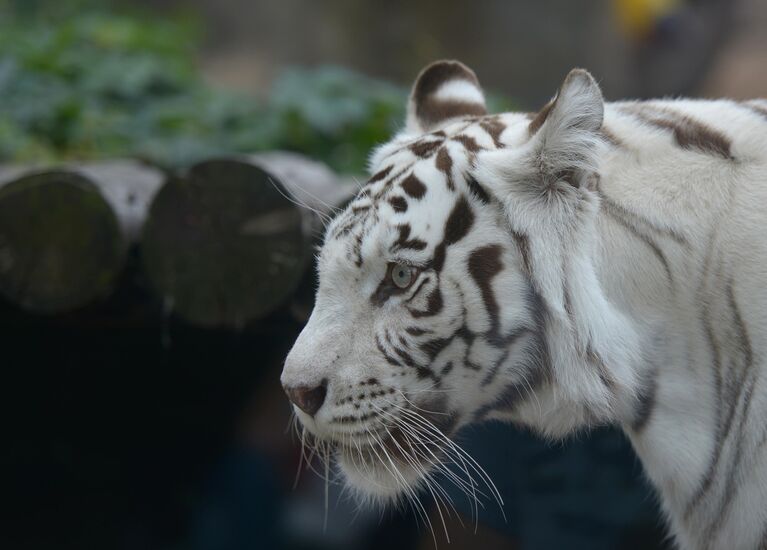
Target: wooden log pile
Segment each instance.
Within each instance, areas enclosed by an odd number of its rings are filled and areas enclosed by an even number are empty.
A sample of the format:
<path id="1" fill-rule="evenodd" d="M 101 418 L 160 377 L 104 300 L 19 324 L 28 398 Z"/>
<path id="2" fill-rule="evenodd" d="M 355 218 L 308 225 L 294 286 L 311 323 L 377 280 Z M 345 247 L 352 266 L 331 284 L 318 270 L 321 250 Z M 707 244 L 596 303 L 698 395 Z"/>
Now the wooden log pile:
<path id="1" fill-rule="evenodd" d="M 290 303 L 299 316 L 306 315 L 313 292 L 312 250 L 322 236 L 323 219 L 349 200 L 357 188 L 352 181 L 336 174 L 323 165 L 292 153 L 274 152 L 210 159 L 177 173 L 165 173 L 134 160 L 65 165 L 46 170 L 18 166 L 0 167 L 0 297 L 27 312 L 50 315 L 70 312 L 106 298 L 116 290 L 130 252 L 137 251 L 142 279 L 163 308 L 194 325 L 209 327 L 241 327 Z"/>

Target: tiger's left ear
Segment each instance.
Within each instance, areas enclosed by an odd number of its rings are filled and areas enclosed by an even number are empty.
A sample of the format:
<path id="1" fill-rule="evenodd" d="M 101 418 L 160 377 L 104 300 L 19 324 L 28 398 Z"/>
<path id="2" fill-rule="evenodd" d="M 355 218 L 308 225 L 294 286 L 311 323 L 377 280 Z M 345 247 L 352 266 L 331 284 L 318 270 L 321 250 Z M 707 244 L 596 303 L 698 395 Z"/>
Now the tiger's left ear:
<path id="1" fill-rule="evenodd" d="M 406 127 L 407 131 L 422 133 L 432 131 L 451 119 L 472 115 L 479 116 L 487 114 L 484 96 L 474 71 L 457 61 L 437 61 L 423 69 L 414 83 L 408 104 Z"/>
<path id="2" fill-rule="evenodd" d="M 562 181 L 576 187 L 580 186 L 583 176 L 598 171 L 598 158 L 603 142 L 601 132 L 604 114 L 604 101 L 600 88 L 589 72 L 583 69 L 573 69 L 566 77 L 555 97 L 530 121 L 529 128 L 531 136 L 530 144 L 535 151 L 533 161 L 539 170 L 544 183 L 551 184 Z"/>

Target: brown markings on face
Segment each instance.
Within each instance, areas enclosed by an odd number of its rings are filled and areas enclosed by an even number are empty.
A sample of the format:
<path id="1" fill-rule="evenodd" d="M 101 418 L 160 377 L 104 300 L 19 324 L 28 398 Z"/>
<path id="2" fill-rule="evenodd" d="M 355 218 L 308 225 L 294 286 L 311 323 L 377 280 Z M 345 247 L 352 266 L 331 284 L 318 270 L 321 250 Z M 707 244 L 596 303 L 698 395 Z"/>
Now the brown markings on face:
<path id="1" fill-rule="evenodd" d="M 430 362 L 434 360 L 455 338 L 455 334 L 451 334 L 450 336 L 439 338 L 430 339 L 420 345 L 419 348 L 428 357 Z"/>
<path id="2" fill-rule="evenodd" d="M 393 167 L 391 165 L 375 173 L 368 181 L 368 183 L 374 183 L 384 179 L 388 176 L 391 171 Z"/>
<path id="3" fill-rule="evenodd" d="M 393 246 L 394 250 L 405 249 L 422 250 L 426 248 L 427 244 L 425 241 L 416 238 L 410 239 L 411 226 L 408 224 L 401 224 L 396 227 L 399 232 L 399 235 Z"/>
<path id="4" fill-rule="evenodd" d="M 394 196 L 388 199 L 389 204 L 391 205 L 395 212 L 400 213 L 407 211 L 408 206 L 407 201 L 402 197 L 398 196 Z"/>
<path id="5" fill-rule="evenodd" d="M 447 181 L 447 186 L 450 191 L 455 191 L 455 185 L 453 180 L 452 171 L 453 161 L 446 147 L 442 146 L 438 151 L 436 159 L 436 167 L 445 174 Z"/>
<path id="6" fill-rule="evenodd" d="M 506 125 L 497 118 L 493 117 L 490 117 L 480 122 L 480 127 L 484 129 L 490 136 L 493 141 L 496 148 L 503 148 L 504 146 L 500 139 L 501 135 L 506 128 Z"/>
<path id="7" fill-rule="evenodd" d="M 462 144 L 470 153 L 474 154 L 483 149 L 476 141 L 473 137 L 466 135 L 458 135 L 450 139 L 456 141 Z"/>
<path id="8" fill-rule="evenodd" d="M 410 151 L 417 156 L 421 158 L 427 158 L 433 154 L 442 144 L 444 140 L 419 140 L 409 146 Z"/>
<path id="9" fill-rule="evenodd" d="M 375 338 L 376 342 L 376 346 L 378 350 L 388 363 L 393 366 L 402 366 L 398 360 L 390 355 L 386 350 L 381 342 L 380 338 L 376 333 Z"/>
<path id="10" fill-rule="evenodd" d="M 413 368 L 418 366 L 416 362 L 410 354 L 405 349 L 394 344 L 390 343 L 393 349 L 396 354 L 407 367 Z"/>
<path id="11" fill-rule="evenodd" d="M 445 224 L 444 243 L 448 246 L 456 243 L 464 237 L 470 230 L 474 222 L 474 213 L 465 196 L 461 195 L 458 199 Z"/>
<path id="12" fill-rule="evenodd" d="M 425 310 L 418 310 L 407 307 L 409 311 L 414 318 L 419 318 L 433 316 L 440 312 L 443 307 L 443 297 L 440 288 L 437 286 L 432 290 L 427 299 L 427 306 Z"/>
<path id="13" fill-rule="evenodd" d="M 427 188 L 415 175 L 411 174 L 406 177 L 400 185 L 407 195 L 415 199 L 421 199 L 425 195 Z"/>
<path id="14" fill-rule="evenodd" d="M 412 162 L 394 174 L 387 177 L 378 192 L 370 197 L 370 200 L 374 203 L 376 203 L 388 194 L 393 184 L 401 178 L 405 174 L 412 169 Z M 369 188 L 366 186 L 363 191 Z M 367 185 L 371 185 L 369 182 Z"/>
<path id="15" fill-rule="evenodd" d="M 467 234 L 474 222 L 474 214 L 465 197 L 462 194 L 457 201 L 446 222 L 445 227 L 443 240 L 435 249 L 432 264 L 433 269 L 438 273 L 443 269 L 447 247 L 457 242 Z"/>
<path id="16" fill-rule="evenodd" d="M 492 280 L 503 268 L 501 257 L 503 250 L 501 246 L 496 244 L 482 247 L 472 251 L 468 259 L 468 271 L 479 289 L 491 323 L 490 334 L 498 334 L 500 327 L 500 308 L 492 288 Z"/>

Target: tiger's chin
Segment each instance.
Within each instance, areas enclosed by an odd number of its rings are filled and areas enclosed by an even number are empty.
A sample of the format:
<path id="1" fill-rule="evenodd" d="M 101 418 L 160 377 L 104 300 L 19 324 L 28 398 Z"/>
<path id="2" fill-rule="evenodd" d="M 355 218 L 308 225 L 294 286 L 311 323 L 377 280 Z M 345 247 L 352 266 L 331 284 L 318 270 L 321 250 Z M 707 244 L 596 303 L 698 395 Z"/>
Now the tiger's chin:
<path id="1" fill-rule="evenodd" d="M 383 505 L 396 504 L 410 493 L 417 492 L 428 474 L 432 464 L 425 461 L 392 453 L 385 454 L 380 450 L 369 452 L 350 447 L 340 446 L 337 453 L 337 461 L 344 478 L 347 487 L 362 505 Z"/>

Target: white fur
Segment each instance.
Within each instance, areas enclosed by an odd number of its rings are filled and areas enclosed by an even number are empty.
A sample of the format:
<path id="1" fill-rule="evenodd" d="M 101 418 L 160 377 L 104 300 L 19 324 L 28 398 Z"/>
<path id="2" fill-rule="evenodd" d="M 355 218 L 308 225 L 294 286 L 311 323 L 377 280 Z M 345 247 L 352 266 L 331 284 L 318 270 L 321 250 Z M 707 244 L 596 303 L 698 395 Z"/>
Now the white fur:
<path id="1" fill-rule="evenodd" d="M 484 105 L 486 101 L 481 90 L 474 84 L 467 80 L 450 80 L 439 88 L 434 95 L 437 100 L 444 101 L 459 101 Z"/>
<path id="2" fill-rule="evenodd" d="M 657 490 L 679 548 L 763 548 L 767 541 L 767 388 L 764 381 L 767 352 L 767 223 L 767 118 L 745 104 L 723 101 L 657 101 L 646 108 L 684 114 L 727 139 L 731 159 L 679 143 L 671 130 L 645 122 L 630 111 L 643 105 L 630 103 L 604 104 L 598 87 L 586 71 L 575 71 L 566 79 L 544 124 L 531 135 L 523 115 L 502 115 L 504 148 L 495 150 L 488 133 L 477 124 L 449 121 L 442 126 L 454 164 L 455 192 L 447 192 L 445 178 L 431 159 L 414 159 L 407 146 L 420 136 L 409 130 L 373 154 L 372 171 L 409 165 L 428 190 L 424 200 L 410 202 L 407 212 L 398 213 L 382 201 L 377 218 L 364 221 L 361 269 L 349 263 L 353 240 L 330 238 L 350 218 L 348 213 L 331 224 L 320 258 L 320 284 L 315 311 L 287 360 L 282 382 L 288 385 L 310 385 L 329 378 L 329 403 L 351 393 L 344 388 L 370 376 L 425 405 L 433 401 L 430 382 L 383 362 L 373 336 L 401 331 L 415 324 L 439 335 L 454 334 L 462 322 L 477 335 L 489 330 L 491 320 L 481 294 L 466 267 L 472 252 L 484 245 L 499 243 L 504 270 L 491 280 L 500 303 L 500 325 L 504 333 L 520 328 L 505 357 L 483 336 L 469 343 L 455 337 L 428 366 L 437 373 L 451 361 L 459 365 L 439 380 L 443 406 L 464 425 L 479 411 L 558 437 L 595 424 L 615 423 L 624 428 Z M 375 307 L 370 300 L 391 261 L 406 260 L 425 267 L 441 238 L 444 224 L 459 195 L 468 196 L 476 219 L 469 235 L 448 249 L 440 283 L 445 300 L 442 312 L 425 320 L 413 321 L 400 297 Z M 410 468 L 404 485 L 377 468 L 378 482 L 367 484 L 357 468 L 347 468 L 348 482 L 362 492 L 385 496 L 418 484 L 424 472 Z M 328 404 L 313 417 L 298 413 L 308 430 L 322 438 L 339 441 L 353 432 L 329 423 L 333 414 L 356 414 L 351 406 Z M 397 225 L 406 222 L 429 247 L 390 257 Z M 530 362 L 542 337 L 548 345 L 549 379 L 533 387 L 531 373 L 544 365 Z M 485 150 L 473 157 L 449 139 L 456 134 L 472 136 Z M 496 200 L 482 205 L 465 184 L 470 172 Z M 728 417 L 728 403 L 735 403 L 731 430 L 720 438 L 721 451 L 716 450 L 718 428 Z M 528 240 L 530 273 L 525 273 L 523 253 L 510 236 L 523 234 Z M 540 328 L 527 287 L 531 284 L 545 312 Z M 415 337 L 403 336 L 416 361 L 429 361 L 419 351 Z M 653 398 L 650 413 L 639 425 L 637 417 L 647 396 Z M 496 378 L 483 386 L 489 366 L 502 360 Z M 620 143 L 609 147 L 599 129 L 608 128 Z M 367 430 L 380 425 L 380 417 L 361 423 Z M 464 358 L 482 369 L 461 368 Z M 371 191 L 387 191 L 379 181 Z M 719 463 L 710 476 L 717 451 Z M 398 194 L 396 181 L 387 184 Z"/>

